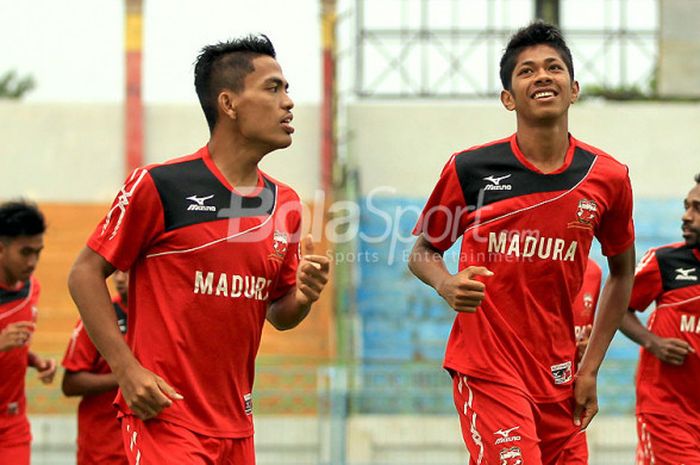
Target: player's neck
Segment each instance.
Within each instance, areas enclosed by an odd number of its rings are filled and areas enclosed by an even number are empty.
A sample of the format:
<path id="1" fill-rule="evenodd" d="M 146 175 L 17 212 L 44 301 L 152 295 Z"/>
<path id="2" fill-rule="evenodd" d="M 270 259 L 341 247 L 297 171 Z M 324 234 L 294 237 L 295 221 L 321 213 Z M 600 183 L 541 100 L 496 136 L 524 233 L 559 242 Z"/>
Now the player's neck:
<path id="1" fill-rule="evenodd" d="M 18 284 L 19 284 L 19 280 L 15 279 L 10 276 L 0 267 L 0 287 L 6 289 L 11 290 L 17 288 Z"/>
<path id="2" fill-rule="evenodd" d="M 255 186 L 258 181 L 258 164 L 265 154 L 258 148 L 249 146 L 241 141 L 230 137 L 219 137 L 213 135 L 208 144 L 209 150 L 212 160 L 222 174 L 231 185 L 235 187 L 240 187 Z"/>
<path id="3" fill-rule="evenodd" d="M 560 168 L 565 161 L 566 155 L 569 148 L 568 124 L 536 125 L 522 124 L 519 120 L 517 132 L 517 140 L 518 146 L 524 157 L 537 168 L 544 173 L 553 172 Z"/>

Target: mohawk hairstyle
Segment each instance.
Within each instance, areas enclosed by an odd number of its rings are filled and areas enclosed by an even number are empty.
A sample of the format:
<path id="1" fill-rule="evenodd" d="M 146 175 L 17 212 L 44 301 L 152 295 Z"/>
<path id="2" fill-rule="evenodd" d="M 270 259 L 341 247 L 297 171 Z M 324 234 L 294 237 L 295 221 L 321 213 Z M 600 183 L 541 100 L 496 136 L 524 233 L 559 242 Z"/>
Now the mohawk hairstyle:
<path id="1" fill-rule="evenodd" d="M 568 70 L 572 83 L 574 79 L 574 69 L 572 57 L 570 50 L 567 45 L 560 30 L 554 25 L 538 20 L 525 27 L 518 30 L 511 38 L 500 61 L 500 77 L 504 90 L 511 90 L 512 80 L 512 74 L 516 64 L 518 56 L 523 49 L 533 46 L 542 44 L 547 45 L 557 50 Z"/>
<path id="2" fill-rule="evenodd" d="M 265 34 L 251 35 L 246 36 L 206 46 L 202 48 L 195 63 L 194 77 L 195 89 L 206 118 L 210 131 L 213 131 L 217 121 L 217 98 L 222 89 L 229 89 L 235 92 L 239 92 L 243 89 L 245 76 L 254 71 L 253 60 L 262 55 L 266 55 L 276 59 L 276 52 L 269 38 Z"/>
<path id="3" fill-rule="evenodd" d="M 13 239 L 22 236 L 32 236 L 44 233 L 46 229 L 45 219 L 44 216 L 35 204 L 31 202 L 23 200 L 13 200 L 0 205 L 0 238 L 7 239 Z"/>

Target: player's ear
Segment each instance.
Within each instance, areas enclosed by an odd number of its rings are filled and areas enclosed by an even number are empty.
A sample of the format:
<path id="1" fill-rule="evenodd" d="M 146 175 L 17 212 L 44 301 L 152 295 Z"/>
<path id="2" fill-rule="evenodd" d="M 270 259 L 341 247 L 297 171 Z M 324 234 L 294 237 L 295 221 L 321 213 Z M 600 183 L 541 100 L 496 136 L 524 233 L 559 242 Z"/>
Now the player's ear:
<path id="1" fill-rule="evenodd" d="M 509 90 L 502 90 L 500 95 L 500 99 L 503 105 L 508 111 L 512 111 L 515 110 L 515 101 L 512 94 Z"/>
<path id="2" fill-rule="evenodd" d="M 237 120 L 237 95 L 233 92 L 227 89 L 223 89 L 219 94 L 217 98 L 217 104 L 219 109 L 222 114 L 227 116 L 231 120 Z"/>
<path id="3" fill-rule="evenodd" d="M 572 83 L 572 88 L 571 99 L 570 103 L 572 104 L 576 102 L 578 99 L 580 92 L 580 87 L 578 81 L 574 80 Z"/>

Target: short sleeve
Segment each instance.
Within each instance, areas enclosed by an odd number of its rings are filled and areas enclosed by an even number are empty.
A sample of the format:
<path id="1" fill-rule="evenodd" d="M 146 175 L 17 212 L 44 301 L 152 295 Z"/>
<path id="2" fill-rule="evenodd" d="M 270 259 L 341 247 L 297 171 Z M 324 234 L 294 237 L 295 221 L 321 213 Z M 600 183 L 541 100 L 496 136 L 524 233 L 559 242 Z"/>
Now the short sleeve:
<path id="1" fill-rule="evenodd" d="M 636 267 L 633 287 L 629 305 L 630 309 L 641 311 L 646 310 L 652 302 L 656 300 L 663 292 L 663 287 L 661 275 L 656 255 L 656 250 L 653 249 L 646 252 Z"/>
<path id="2" fill-rule="evenodd" d="M 70 341 L 63 358 L 62 365 L 66 370 L 73 371 L 91 371 L 99 354 L 96 348 L 89 337 L 85 329 L 81 320 L 79 320 L 72 333 Z"/>
<path id="3" fill-rule="evenodd" d="M 301 213 L 301 203 L 297 200 L 297 205 L 293 205 L 289 212 L 286 219 L 287 225 L 287 232 L 286 237 L 279 237 L 276 230 L 274 239 L 276 251 L 280 247 L 285 247 L 284 258 L 278 275 L 273 285 L 270 295 L 270 302 L 274 301 L 286 295 L 290 290 L 296 286 L 296 276 L 300 258 Z"/>
<path id="4" fill-rule="evenodd" d="M 634 243 L 634 227 L 632 215 L 633 203 L 633 197 L 631 185 L 627 170 L 623 181 L 618 183 L 610 182 L 614 191 L 609 207 L 603 214 L 596 236 L 600 242 L 602 247 L 602 251 L 605 256 L 615 256 L 625 251 L 628 247 Z"/>
<path id="5" fill-rule="evenodd" d="M 462 190 L 456 171 L 456 157 L 454 154 L 444 167 L 436 185 L 433 190 L 423 210 L 413 231 L 414 235 L 423 234 L 426 240 L 439 251 L 444 251 L 450 248 L 461 236 L 466 227 L 467 216 L 467 209 Z"/>
<path id="6" fill-rule="evenodd" d="M 117 268 L 126 272 L 163 229 L 164 217 L 160 197 L 151 177 L 146 169 L 137 169 L 128 178 L 116 197 L 109 211 L 103 220 L 96 228 L 88 241 L 88 246 Z"/>

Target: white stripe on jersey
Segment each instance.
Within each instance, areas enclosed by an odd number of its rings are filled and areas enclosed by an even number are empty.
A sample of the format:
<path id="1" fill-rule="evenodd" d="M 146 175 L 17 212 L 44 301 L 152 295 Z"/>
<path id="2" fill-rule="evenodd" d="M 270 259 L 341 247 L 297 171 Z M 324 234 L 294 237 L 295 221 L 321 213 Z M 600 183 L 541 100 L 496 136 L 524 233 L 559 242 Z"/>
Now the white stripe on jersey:
<path id="1" fill-rule="evenodd" d="M 477 213 L 475 220 L 475 224 L 465 229 L 464 234 L 465 233 L 471 230 L 514 215 L 520 213 L 531 210 L 556 201 L 575 191 L 581 183 L 583 183 L 591 172 L 597 161 L 598 157 L 597 154 L 583 178 L 574 186 L 570 189 L 551 199 L 545 200 L 539 203 L 522 208 L 518 210 L 511 211 L 498 217 L 496 217 L 484 222 L 479 222 L 480 214 Z M 483 191 L 480 191 L 478 203 L 481 204 L 483 200 Z"/>
<path id="2" fill-rule="evenodd" d="M 18 304 L 10 309 L 0 314 L 0 318 L 4 318 L 20 311 L 32 296 L 33 292 L 33 283 L 30 279 L 30 284 L 29 291 L 27 297 Z M 36 316 L 34 307 L 32 310 L 32 317 L 35 318 Z"/>
<path id="3" fill-rule="evenodd" d="M 682 305 L 700 299 L 700 296 L 696 296 L 682 301 L 663 304 L 661 305 L 657 305 L 656 308 L 657 309 Z"/>
<path id="4" fill-rule="evenodd" d="M 635 275 L 636 275 L 640 272 L 651 262 L 655 255 L 656 249 L 650 249 L 644 254 L 637 265 L 635 269 Z"/>
<path id="5" fill-rule="evenodd" d="M 123 185 L 117 198 L 116 204 L 111 208 L 106 217 L 102 230 L 101 235 L 104 235 L 111 222 L 113 213 L 119 208 L 119 216 L 115 226 L 108 240 L 112 240 L 116 235 L 119 229 L 125 214 L 126 208 L 130 203 L 130 199 L 139 184 L 147 172 L 145 169 L 136 169 L 125 184 Z M 126 185 L 130 182 L 134 180 L 138 173 L 138 177 L 129 191 L 126 190 Z"/>
<path id="6" fill-rule="evenodd" d="M 77 344 L 77 340 L 79 335 L 83 328 L 83 324 L 82 319 L 73 331 L 72 330 L 70 345 L 69 343 L 68 356 L 70 358 L 72 358 Z"/>
<path id="7" fill-rule="evenodd" d="M 172 254 L 179 254 L 192 252 L 226 241 L 230 240 L 261 228 L 269 222 L 273 218 L 277 205 L 277 201 L 276 199 L 272 211 L 270 214 L 262 223 L 258 225 L 232 235 L 225 237 L 197 246 L 187 249 L 176 250 L 156 253 L 146 255 L 146 258 L 152 258 Z"/>

